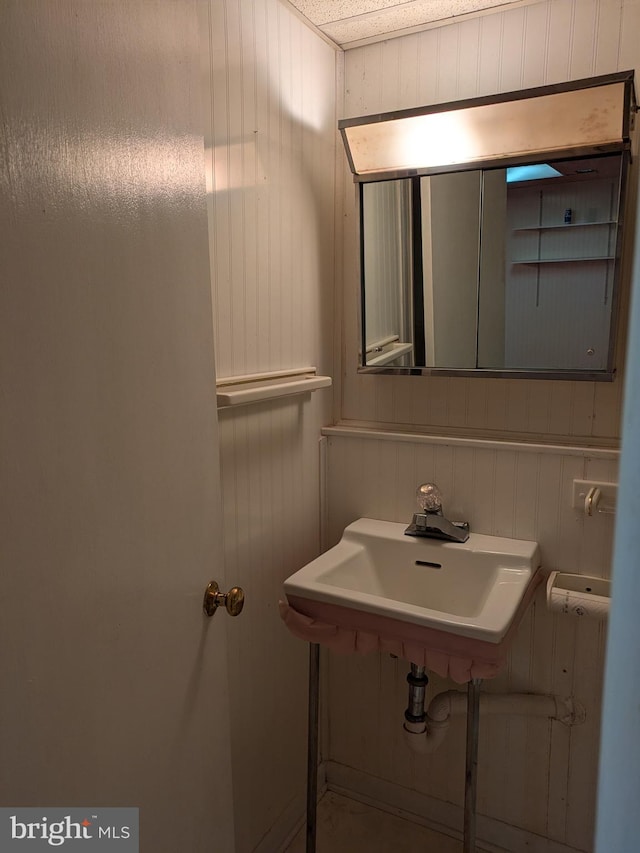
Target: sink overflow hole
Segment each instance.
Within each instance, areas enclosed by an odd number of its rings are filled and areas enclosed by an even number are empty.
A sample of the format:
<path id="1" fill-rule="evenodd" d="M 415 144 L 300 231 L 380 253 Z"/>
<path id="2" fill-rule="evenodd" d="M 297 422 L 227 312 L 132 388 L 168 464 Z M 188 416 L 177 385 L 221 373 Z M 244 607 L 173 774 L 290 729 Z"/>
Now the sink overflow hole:
<path id="1" fill-rule="evenodd" d="M 433 568 L 438 568 L 438 569 L 442 567 L 442 564 L 435 562 L 426 561 L 420 560 L 416 560 L 415 563 L 416 565 L 432 567 Z"/>

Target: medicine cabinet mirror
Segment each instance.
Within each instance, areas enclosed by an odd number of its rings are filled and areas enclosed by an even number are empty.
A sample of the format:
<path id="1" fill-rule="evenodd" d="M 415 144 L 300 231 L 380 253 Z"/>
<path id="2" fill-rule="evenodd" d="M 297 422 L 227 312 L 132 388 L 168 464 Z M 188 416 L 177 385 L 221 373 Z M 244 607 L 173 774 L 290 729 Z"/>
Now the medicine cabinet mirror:
<path id="1" fill-rule="evenodd" d="M 367 372 L 609 380 L 613 379 L 624 205 L 635 104 L 632 71 L 614 75 L 486 99 L 344 121 L 339 123 L 358 188 L 361 282 L 361 370 Z M 401 128 L 404 120 L 415 123 L 412 128 Z"/>

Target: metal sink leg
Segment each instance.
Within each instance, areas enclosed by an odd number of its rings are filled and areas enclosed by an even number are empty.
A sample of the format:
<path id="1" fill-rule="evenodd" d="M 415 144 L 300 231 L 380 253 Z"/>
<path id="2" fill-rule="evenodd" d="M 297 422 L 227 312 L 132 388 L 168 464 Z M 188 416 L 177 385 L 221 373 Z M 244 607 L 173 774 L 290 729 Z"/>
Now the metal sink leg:
<path id="1" fill-rule="evenodd" d="M 318 770 L 319 689 L 319 674 L 320 648 L 319 644 L 309 643 L 309 678 L 308 711 L 308 740 L 307 763 L 307 803 L 306 826 L 306 853 L 315 853 L 316 849 L 317 786 Z"/>
<path id="2" fill-rule="evenodd" d="M 481 679 L 472 679 L 468 685 L 466 744 L 465 793 L 464 810 L 464 822 L 463 853 L 476 853 L 476 805 L 477 783 L 478 738 L 479 730 L 479 706 Z"/>

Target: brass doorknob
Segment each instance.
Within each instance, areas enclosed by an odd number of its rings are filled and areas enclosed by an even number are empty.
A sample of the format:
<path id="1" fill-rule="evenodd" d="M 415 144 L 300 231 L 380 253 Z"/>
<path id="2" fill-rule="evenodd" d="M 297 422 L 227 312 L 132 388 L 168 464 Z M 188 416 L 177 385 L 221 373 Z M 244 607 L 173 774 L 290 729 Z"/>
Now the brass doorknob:
<path id="1" fill-rule="evenodd" d="M 225 607 L 230 616 L 238 616 L 242 610 L 244 605 L 244 591 L 239 587 L 234 587 L 227 593 L 220 593 L 218 583 L 212 580 L 208 585 L 205 591 L 203 605 L 203 609 L 206 615 L 210 617 L 214 615 L 218 607 L 223 606 Z"/>

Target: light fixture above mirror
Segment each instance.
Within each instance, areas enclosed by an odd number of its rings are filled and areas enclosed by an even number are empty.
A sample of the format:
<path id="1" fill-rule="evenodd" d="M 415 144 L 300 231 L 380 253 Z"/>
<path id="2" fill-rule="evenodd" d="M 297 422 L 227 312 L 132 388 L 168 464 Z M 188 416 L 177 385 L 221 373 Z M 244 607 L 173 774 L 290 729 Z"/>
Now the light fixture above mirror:
<path id="1" fill-rule="evenodd" d="M 633 85 L 633 71 L 557 85 L 519 91 L 493 97 L 480 98 L 343 120 L 339 124 L 351 169 L 357 180 L 370 180 L 430 173 L 437 170 L 448 171 L 481 163 L 485 166 L 507 160 L 516 160 L 520 163 L 537 161 L 541 153 L 562 152 L 566 157 L 620 150 L 621 145 L 628 141 L 636 107 Z"/>

